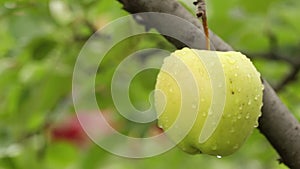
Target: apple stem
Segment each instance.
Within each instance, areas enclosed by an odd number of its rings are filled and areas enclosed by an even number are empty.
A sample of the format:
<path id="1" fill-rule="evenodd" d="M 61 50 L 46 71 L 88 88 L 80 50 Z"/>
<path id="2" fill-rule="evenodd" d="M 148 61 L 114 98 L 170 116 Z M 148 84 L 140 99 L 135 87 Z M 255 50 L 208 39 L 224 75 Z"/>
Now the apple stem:
<path id="1" fill-rule="evenodd" d="M 197 12 L 196 13 L 197 17 L 202 19 L 202 24 L 206 39 L 206 46 L 207 50 L 210 50 L 210 43 L 209 34 L 209 30 L 207 22 L 206 7 L 206 5 L 205 0 L 198 0 L 193 3 L 197 8 Z"/>

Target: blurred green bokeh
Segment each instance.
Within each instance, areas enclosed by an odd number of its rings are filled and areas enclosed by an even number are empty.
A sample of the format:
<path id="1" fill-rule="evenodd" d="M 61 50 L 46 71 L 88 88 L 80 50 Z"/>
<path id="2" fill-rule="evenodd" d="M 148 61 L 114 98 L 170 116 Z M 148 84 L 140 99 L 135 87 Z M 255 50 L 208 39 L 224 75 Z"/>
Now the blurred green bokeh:
<path id="1" fill-rule="evenodd" d="M 205 155 L 189 155 L 175 148 L 161 155 L 145 159 L 129 159 L 116 156 L 105 151 L 95 144 L 82 145 L 72 142 L 71 137 L 58 140 L 53 139 L 53 127 L 74 115 L 74 109 L 72 103 L 72 75 L 75 62 L 80 51 L 88 38 L 97 30 L 114 20 L 128 14 L 117 1 L 91 0 L 72 1 L 68 0 L 5 0 L 0 2 L 0 129 L 0 169 L 83 169 L 102 169 L 175 168 L 182 168 L 229 169 L 236 168 L 253 169 L 285 169 L 285 165 L 277 163 L 278 155 L 265 138 L 256 130 L 237 153 L 220 159 Z M 271 47 L 269 34 L 276 36 L 278 43 L 278 52 L 291 56 L 300 51 L 300 23 L 298 17 L 300 13 L 300 1 L 294 0 L 283 1 L 275 0 L 230 0 L 225 2 L 221 0 L 208 0 L 208 9 L 209 25 L 212 30 L 237 50 L 247 53 L 268 53 Z M 135 51 L 148 48 L 159 48 L 174 52 L 175 48 L 159 35 L 142 35 L 133 37 L 116 45 L 107 55 L 107 59 L 102 62 L 101 77 L 97 76 L 96 83 L 96 94 L 100 108 L 111 112 L 111 118 L 116 120 L 124 126 L 120 132 L 137 136 L 142 136 L 156 124 L 139 125 L 125 120 L 117 114 L 111 97 L 110 88 L 111 78 L 115 69 L 122 60 Z M 146 109 L 149 105 L 149 95 L 154 87 L 157 70 L 148 70 L 140 73 L 134 78 L 130 87 L 130 97 L 134 105 L 140 109 Z M 275 87 L 291 71 L 291 66 L 286 62 L 255 56 L 252 60 L 263 76 Z M 278 93 L 282 100 L 300 121 L 300 80 L 295 80 Z M 191 0 L 181 0 L 191 12 L 194 8 Z M 151 62 L 151 58 L 145 61 Z"/>

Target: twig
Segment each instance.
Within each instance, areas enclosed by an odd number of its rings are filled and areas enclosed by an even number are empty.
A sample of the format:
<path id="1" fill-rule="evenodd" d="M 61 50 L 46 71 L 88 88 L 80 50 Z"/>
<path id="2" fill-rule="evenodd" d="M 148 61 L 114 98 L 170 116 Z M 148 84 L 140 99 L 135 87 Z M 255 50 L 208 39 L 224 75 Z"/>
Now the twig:
<path id="1" fill-rule="evenodd" d="M 296 80 L 297 80 L 297 76 L 300 71 L 300 64 L 295 66 L 294 66 L 291 72 L 285 77 L 284 78 L 275 88 L 274 86 L 275 91 L 277 91 L 277 92 L 281 90 L 288 84 Z"/>
<path id="2" fill-rule="evenodd" d="M 133 14 L 141 12 L 150 12 L 167 13 L 181 18 L 185 20 L 189 23 L 193 24 L 193 27 L 189 24 L 181 25 L 179 27 L 178 23 L 169 23 L 169 28 L 172 28 L 172 33 L 176 34 L 179 40 L 175 40 L 171 37 L 165 36 L 165 38 L 178 48 L 182 48 L 186 46 L 192 47 L 196 49 L 206 49 L 205 41 L 206 43 L 205 37 L 203 37 L 199 30 L 203 30 L 202 26 L 198 19 L 191 14 L 181 5 L 177 1 L 173 0 L 166 0 L 160 1 L 150 0 L 152 1 L 140 0 L 141 1 L 135 0 L 130 1 L 128 0 L 117 0 L 123 4 L 123 9 Z M 219 37 L 215 35 L 212 31 L 208 30 L 209 31 L 211 46 L 211 50 L 224 51 L 230 51 L 234 49 L 226 43 Z M 153 28 L 157 29 L 159 32 L 163 34 L 162 30 L 158 27 L 161 26 L 161 22 L 160 18 L 143 18 L 143 24 L 146 24 L 148 29 Z"/>
<path id="3" fill-rule="evenodd" d="M 210 45 L 209 34 L 209 30 L 207 20 L 206 8 L 206 4 L 205 0 L 198 0 L 193 3 L 197 8 L 196 17 L 197 15 L 197 17 L 202 19 L 202 24 L 203 28 L 206 38 L 206 46 L 207 50 L 210 50 Z"/>
<path id="4" fill-rule="evenodd" d="M 276 92 L 278 92 L 282 90 L 285 86 L 294 81 L 297 79 L 297 76 L 300 70 L 300 59 L 299 59 L 295 56 L 289 56 L 281 54 L 287 52 L 281 52 L 278 43 L 277 37 L 270 31 L 268 31 L 267 34 L 268 40 L 269 38 L 269 43 L 270 47 L 269 48 L 269 52 L 263 53 L 258 53 L 246 54 L 251 58 L 258 57 L 262 57 L 267 59 L 283 61 L 289 64 L 292 68 L 292 69 L 274 88 Z M 296 49 L 299 47 L 297 46 L 293 47 Z"/>

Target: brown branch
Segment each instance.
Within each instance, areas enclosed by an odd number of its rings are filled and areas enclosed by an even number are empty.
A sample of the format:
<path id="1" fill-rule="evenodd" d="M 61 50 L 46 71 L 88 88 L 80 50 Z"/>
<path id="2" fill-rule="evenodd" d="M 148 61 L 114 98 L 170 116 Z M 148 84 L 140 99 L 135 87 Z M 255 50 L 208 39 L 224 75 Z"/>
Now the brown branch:
<path id="1" fill-rule="evenodd" d="M 283 163 L 293 169 L 300 169 L 300 124 L 281 101 L 267 82 L 263 80 L 265 88 L 264 93 L 264 105 L 262 110 L 263 112 L 259 120 L 259 128 L 262 134 L 264 134 L 269 141 L 279 154 L 281 157 Z M 174 0 L 119 0 L 124 5 L 124 9 L 131 13 L 146 12 L 159 12 L 168 13 L 180 17 L 193 24 L 197 27 L 202 30 L 201 25 L 196 18 L 192 16 L 189 12 L 176 1 Z M 178 48 L 185 46 L 200 49 L 205 49 L 205 45 L 199 46 L 199 42 L 195 40 L 195 37 L 200 37 L 201 42 L 205 44 L 205 37 L 195 29 L 190 30 L 190 27 L 180 28 L 179 31 L 174 30 L 181 38 L 182 36 L 181 42 L 168 39 L 171 42 Z M 224 51 L 229 51 L 233 49 L 210 30 L 211 38 L 211 42 L 214 46 L 215 50 Z M 159 32 L 162 31 L 160 25 L 159 21 L 155 20 L 151 20 L 151 27 L 156 28 Z M 147 23 L 150 19 L 144 18 Z M 172 28 L 175 25 L 168 25 Z M 159 23 L 158 26 L 154 23 Z M 188 42 L 188 44 L 181 43 Z"/>
<path id="2" fill-rule="evenodd" d="M 171 15 L 177 16 L 185 20 L 187 24 L 183 25 L 179 25 L 176 23 L 168 22 L 168 34 L 171 33 L 179 37 L 180 41 L 173 38 L 167 37 L 165 36 L 167 40 L 168 40 L 178 48 L 182 48 L 188 46 L 198 49 L 206 49 L 205 36 L 203 32 L 198 30 L 203 30 L 202 26 L 198 19 L 191 14 L 179 3 L 173 0 L 164 0 L 160 1 L 156 0 L 139 0 L 141 1 L 135 0 L 117 0 L 122 3 L 125 10 L 131 13 L 148 12 L 155 12 L 173 14 Z M 145 25 L 147 29 L 154 28 L 158 30 L 162 34 L 164 34 L 166 24 L 161 21 L 164 18 L 152 18 L 154 17 L 148 18 L 143 15 L 142 22 L 139 18 L 139 22 Z M 211 42 L 211 50 L 225 51 L 234 50 L 220 38 L 211 31 L 209 31 Z"/>
<path id="3" fill-rule="evenodd" d="M 263 113 L 261 118 L 259 120 L 259 128 L 261 132 L 269 141 L 279 154 L 281 157 L 280 161 L 287 165 L 289 167 L 293 169 L 300 169 L 300 127 L 299 123 L 295 118 L 283 104 L 269 84 L 264 80 L 264 84 L 265 88 L 264 93 L 264 105 L 262 109 Z"/>

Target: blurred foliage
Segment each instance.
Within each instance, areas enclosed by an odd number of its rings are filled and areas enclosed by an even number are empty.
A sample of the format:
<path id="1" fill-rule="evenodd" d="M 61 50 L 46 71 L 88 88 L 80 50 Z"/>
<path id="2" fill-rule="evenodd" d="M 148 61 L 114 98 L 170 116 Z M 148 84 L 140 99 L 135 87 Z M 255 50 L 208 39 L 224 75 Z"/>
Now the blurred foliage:
<path id="1" fill-rule="evenodd" d="M 71 97 L 72 81 L 72 72 L 77 57 L 86 40 L 97 30 L 112 21 L 127 14 L 117 1 L 91 0 L 72 1 L 68 0 L 1 0 L 0 5 L 0 102 L 0 169 L 14 169 L 43 168 L 47 169 L 68 168 L 109 169 L 154 168 L 205 168 L 209 169 L 230 168 L 282 169 L 287 168 L 276 161 L 278 157 L 275 151 L 261 134 L 256 130 L 246 143 L 236 154 L 220 159 L 204 155 L 188 155 L 175 148 L 161 155 L 151 158 L 135 160 L 118 157 L 109 153 L 92 143 L 87 146 L 79 146 L 67 140 L 55 141 L 51 140 L 51 127 L 74 113 Z M 248 53 L 269 52 L 270 46 L 269 33 L 273 34 L 278 40 L 278 52 L 294 56 L 300 50 L 299 43 L 300 23 L 298 19 L 300 15 L 300 1 L 294 0 L 281 1 L 275 0 L 229 0 L 225 2 L 221 0 L 210 0 L 208 4 L 209 27 L 236 49 Z M 121 132 L 126 133 L 143 133 L 154 125 L 153 123 L 143 126 L 128 122 L 117 114 L 112 101 L 110 90 L 111 77 L 121 60 L 135 51 L 148 48 L 159 48 L 171 51 L 176 49 L 161 37 L 156 35 L 134 36 L 116 45 L 107 55 L 107 60 L 102 61 L 101 77 L 97 76 L 96 83 L 96 93 L 100 108 L 110 110 L 114 116 L 126 125 Z M 140 109 L 149 107 L 149 95 L 154 86 L 157 70 L 148 70 L 139 73 L 133 80 L 130 89 L 130 96 L 134 105 Z M 254 57 L 253 61 L 263 76 L 274 85 L 278 84 L 288 73 L 292 69 L 290 65 L 282 61 Z M 279 92 L 280 97 L 293 113 L 300 119 L 300 83 L 299 78 Z M 195 10 L 190 0 L 180 0 L 191 11 Z"/>

